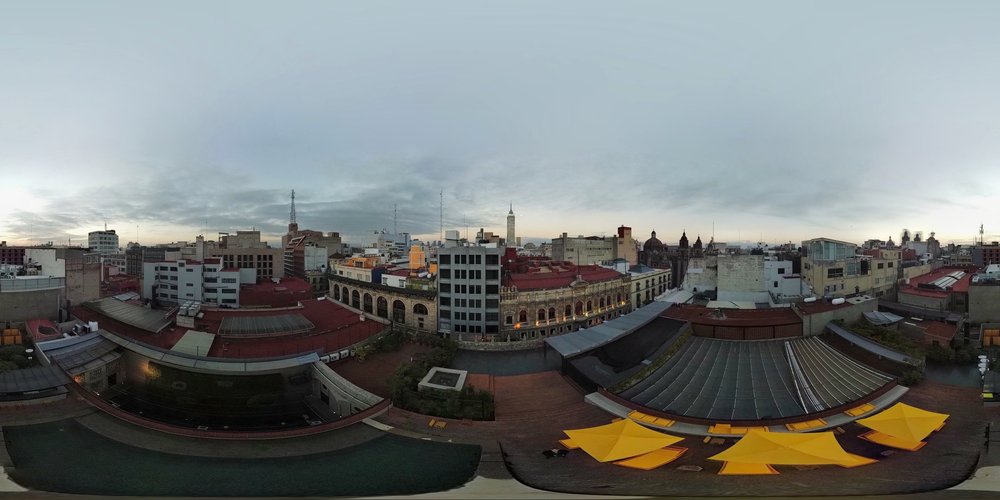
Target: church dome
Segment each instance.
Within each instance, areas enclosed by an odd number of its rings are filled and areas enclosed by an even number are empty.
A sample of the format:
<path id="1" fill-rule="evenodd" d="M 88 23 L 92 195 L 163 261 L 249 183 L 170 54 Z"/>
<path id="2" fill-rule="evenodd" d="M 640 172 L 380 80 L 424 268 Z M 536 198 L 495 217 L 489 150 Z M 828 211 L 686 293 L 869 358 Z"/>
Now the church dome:
<path id="1" fill-rule="evenodd" d="M 653 250 L 663 250 L 663 244 L 660 240 L 656 238 L 656 234 L 655 230 L 651 232 L 651 239 L 646 240 L 643 245 L 643 250 L 647 252 Z"/>
<path id="2" fill-rule="evenodd" d="M 689 244 L 688 239 L 686 235 L 686 231 L 682 233 L 682 237 L 680 238 L 679 243 L 680 248 L 688 248 Z"/>
<path id="3" fill-rule="evenodd" d="M 696 240 L 693 247 L 695 249 L 702 249 L 702 242 L 699 235 Z"/>

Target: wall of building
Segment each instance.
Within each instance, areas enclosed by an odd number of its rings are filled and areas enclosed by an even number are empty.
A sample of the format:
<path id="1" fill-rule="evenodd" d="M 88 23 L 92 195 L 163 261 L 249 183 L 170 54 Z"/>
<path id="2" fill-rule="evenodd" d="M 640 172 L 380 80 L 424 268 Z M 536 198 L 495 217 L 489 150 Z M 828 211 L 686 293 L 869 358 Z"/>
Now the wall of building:
<path id="1" fill-rule="evenodd" d="M 765 288 L 763 283 L 764 265 L 764 255 L 719 255 L 717 259 L 718 271 L 718 285 L 719 291 L 744 292 L 764 292 Z"/>
<path id="2" fill-rule="evenodd" d="M 669 288 L 670 276 L 670 269 L 655 269 L 651 271 L 642 273 L 630 273 L 630 280 L 628 286 L 629 292 L 632 297 L 632 308 L 634 309 L 647 304 L 653 301 L 655 297 L 666 292 Z"/>
<path id="3" fill-rule="evenodd" d="M 1000 322 L 1000 284 L 990 284 L 982 285 L 974 284 L 969 287 L 968 297 L 969 297 L 968 309 L 969 315 L 969 323 L 976 324 L 991 322 Z"/>
<path id="4" fill-rule="evenodd" d="M 425 333 L 436 333 L 438 329 L 436 292 L 420 291 L 401 288 L 394 288 L 383 285 L 357 281 L 335 276 L 329 280 L 330 291 L 329 296 L 335 300 L 377 318 L 389 319 L 414 331 Z M 371 310 L 365 309 L 365 295 L 370 296 Z M 384 309 L 379 306 L 384 305 Z"/>
<path id="5" fill-rule="evenodd" d="M 614 243 L 611 238 L 589 237 L 568 237 L 564 232 L 563 237 L 552 239 L 552 260 L 561 261 L 566 261 L 581 265 L 598 264 L 615 259 Z"/>
<path id="6" fill-rule="evenodd" d="M 849 304 L 848 306 L 823 312 L 811 314 L 804 314 L 797 308 L 792 309 L 803 319 L 803 331 L 805 336 L 816 335 L 822 334 L 827 324 L 835 320 L 841 320 L 848 324 L 852 324 L 861 320 L 864 312 L 873 312 L 877 310 L 877 300 L 873 299 L 868 299 Z"/>
<path id="7" fill-rule="evenodd" d="M 898 300 L 900 303 L 924 308 L 937 311 L 944 311 L 948 309 L 949 303 L 948 296 L 940 297 L 931 297 L 906 293 L 905 291 L 901 291 L 898 295 Z"/>
<path id="8" fill-rule="evenodd" d="M 492 340 L 510 341 L 531 340 L 578 330 L 619 316 L 631 310 L 628 276 L 617 279 L 555 289 L 521 291 L 511 288 L 505 288 L 501 296 L 500 309 L 501 323 L 500 334 Z"/>
<path id="9" fill-rule="evenodd" d="M 59 320 L 59 312 L 65 301 L 64 280 L 54 280 L 47 288 L 11 290 L 15 286 L 9 286 L 9 281 L 23 281 L 21 280 L 1 280 L 0 285 L 0 322 L 21 322 L 31 319 L 47 319 L 55 321 Z"/>
<path id="10" fill-rule="evenodd" d="M 718 286 L 718 265 L 716 256 L 689 258 L 687 268 L 683 280 L 683 285 L 684 289 L 691 291 L 703 292 L 707 290 L 715 290 Z"/>
<path id="11" fill-rule="evenodd" d="M 73 304 L 96 300 L 102 296 L 100 287 L 102 270 L 98 254 L 84 254 L 80 252 L 72 255 L 68 255 L 65 261 L 66 277 L 66 298 Z"/>

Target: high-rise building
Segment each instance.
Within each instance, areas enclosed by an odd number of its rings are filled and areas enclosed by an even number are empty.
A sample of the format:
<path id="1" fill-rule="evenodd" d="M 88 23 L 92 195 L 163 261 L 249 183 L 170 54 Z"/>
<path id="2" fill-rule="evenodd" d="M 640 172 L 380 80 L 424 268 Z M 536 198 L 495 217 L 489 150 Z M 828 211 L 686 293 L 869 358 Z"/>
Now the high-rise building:
<path id="1" fill-rule="evenodd" d="M 104 255 L 118 253 L 119 245 L 119 237 L 114 230 L 105 230 L 101 231 L 93 231 L 88 234 L 88 246 L 92 252 Z"/>
<path id="2" fill-rule="evenodd" d="M 464 334 L 498 334 L 500 319 L 500 276 L 502 248 L 495 245 L 478 245 L 460 244 L 457 231 L 450 230 L 446 232 L 445 246 L 438 250 L 438 327 L 441 332 Z"/>
<path id="3" fill-rule="evenodd" d="M 509 247 L 514 247 L 518 244 L 515 235 L 515 216 L 512 210 L 512 203 L 511 203 L 509 212 L 507 216 L 507 226 L 506 245 Z"/>

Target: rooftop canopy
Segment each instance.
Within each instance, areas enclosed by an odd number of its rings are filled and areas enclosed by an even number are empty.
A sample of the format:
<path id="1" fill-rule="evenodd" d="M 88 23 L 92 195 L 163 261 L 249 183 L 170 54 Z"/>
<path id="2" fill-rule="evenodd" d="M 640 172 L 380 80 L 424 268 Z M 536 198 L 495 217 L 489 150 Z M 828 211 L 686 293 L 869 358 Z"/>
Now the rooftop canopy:
<path id="1" fill-rule="evenodd" d="M 683 440 L 682 438 L 655 431 L 638 424 L 629 419 L 623 419 L 605 425 L 589 428 L 564 431 L 580 448 L 600 462 L 606 462 L 620 460 L 645 454 L 671 445 Z"/>
<path id="2" fill-rule="evenodd" d="M 557 351 L 565 358 L 569 358 L 602 346 L 631 333 L 654 320 L 664 311 L 671 306 L 671 303 L 661 302 L 653 302 L 630 313 L 608 321 L 596 326 L 557 336 L 547 338 L 546 343 Z"/>
<path id="3" fill-rule="evenodd" d="M 859 419 L 858 423 L 876 431 L 901 439 L 913 442 L 921 441 L 932 432 L 940 428 L 950 415 L 932 412 L 911 406 L 904 403 L 898 403 L 888 409 L 871 417 Z"/>
<path id="4" fill-rule="evenodd" d="M 158 333 L 171 324 L 173 320 L 162 311 L 152 310 L 142 306 L 119 301 L 111 297 L 83 303 L 84 307 L 120 322 L 153 333 Z"/>
<path id="5" fill-rule="evenodd" d="M 836 465 L 851 467 L 872 463 L 873 460 L 846 452 L 840 445 L 832 432 L 804 433 L 783 433 L 751 430 L 731 448 L 708 458 L 714 460 L 732 462 L 743 464 L 802 465 Z"/>

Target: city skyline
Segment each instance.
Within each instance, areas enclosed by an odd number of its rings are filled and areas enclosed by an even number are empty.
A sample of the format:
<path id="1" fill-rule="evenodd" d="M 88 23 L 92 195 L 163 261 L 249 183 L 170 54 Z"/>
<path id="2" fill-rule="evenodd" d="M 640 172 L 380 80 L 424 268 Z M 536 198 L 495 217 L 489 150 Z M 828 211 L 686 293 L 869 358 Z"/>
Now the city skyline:
<path id="1" fill-rule="evenodd" d="M 0 237 L 10 244 L 83 242 L 89 230 L 116 229 L 122 242 L 163 243 L 254 227 L 274 246 L 288 223 L 289 193 L 295 188 L 299 227 L 341 233 L 348 242 L 363 244 L 381 229 L 393 230 L 393 206 L 398 206 L 398 230 L 428 240 L 439 239 L 439 199 L 444 198 L 444 227 L 473 235 L 481 227 L 502 235 L 510 201 L 524 241 L 548 240 L 562 233 L 611 236 L 619 225 L 630 226 L 640 243 L 655 229 L 660 240 L 673 245 L 681 233 L 715 240 L 778 243 L 824 236 L 854 242 L 898 236 L 904 227 L 947 242 L 970 243 L 984 223 L 987 241 L 1000 239 L 992 214 L 1000 203 L 1000 176 L 995 175 L 1000 106 L 992 91 L 1000 82 L 1000 37 L 991 26 L 1000 5 L 972 2 L 956 6 L 918 2 L 888 2 L 861 6 L 780 2 L 687 5 L 637 2 L 614 7 L 592 2 L 510 3 L 488 6 L 447 2 L 338 4 L 305 2 L 287 6 L 176 3 L 154 6 L 109 2 L 84 6 L 66 2 L 58 9 L 30 4 L 7 6 L 0 63 L 11 70 L 0 84 L 0 169 L 8 208 L 0 221 Z"/>

